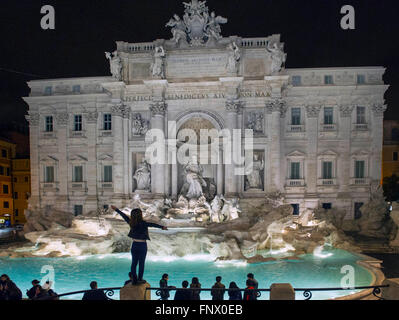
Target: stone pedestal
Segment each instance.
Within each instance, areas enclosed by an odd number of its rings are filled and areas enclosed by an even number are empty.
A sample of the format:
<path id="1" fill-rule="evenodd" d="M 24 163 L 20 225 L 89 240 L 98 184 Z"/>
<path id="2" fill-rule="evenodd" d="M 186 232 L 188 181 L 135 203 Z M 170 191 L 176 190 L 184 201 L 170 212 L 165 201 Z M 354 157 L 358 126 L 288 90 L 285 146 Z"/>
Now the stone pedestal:
<path id="1" fill-rule="evenodd" d="M 145 289 L 150 287 L 151 286 L 147 283 L 143 283 L 145 284 L 140 284 L 136 285 L 128 284 L 123 287 L 120 291 L 120 300 L 151 300 L 151 291 Z"/>
<path id="2" fill-rule="evenodd" d="M 399 300 L 399 278 L 394 278 L 390 279 L 385 279 L 382 284 L 383 285 L 389 285 L 389 287 L 385 288 L 381 288 L 382 292 L 381 296 L 383 299 L 390 300 Z"/>
<path id="3" fill-rule="evenodd" d="M 270 295 L 270 300 L 295 300 L 295 292 L 291 284 L 287 283 L 275 283 L 271 285 L 270 290 L 271 288 Z"/>

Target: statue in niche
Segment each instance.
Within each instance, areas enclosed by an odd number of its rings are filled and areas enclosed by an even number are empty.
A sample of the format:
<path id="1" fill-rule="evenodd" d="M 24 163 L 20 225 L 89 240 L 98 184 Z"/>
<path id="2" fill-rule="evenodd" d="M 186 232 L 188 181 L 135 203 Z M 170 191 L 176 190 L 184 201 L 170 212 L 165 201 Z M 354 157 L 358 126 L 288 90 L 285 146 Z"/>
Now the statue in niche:
<path id="1" fill-rule="evenodd" d="M 271 74 L 274 75 L 278 74 L 281 70 L 286 60 L 286 55 L 283 50 L 283 44 L 275 42 L 272 45 L 271 42 L 268 42 L 266 50 L 268 53 L 272 61 L 271 66 Z"/>
<path id="2" fill-rule="evenodd" d="M 122 73 L 121 75 L 122 70 L 122 66 L 121 59 L 118 55 L 117 51 L 115 51 L 111 54 L 110 52 L 105 52 L 105 55 L 108 60 L 109 60 L 110 64 L 110 70 L 113 78 L 119 81 L 122 79 Z"/>
<path id="3" fill-rule="evenodd" d="M 172 27 L 171 31 L 173 36 L 171 40 L 177 44 L 178 44 L 180 40 L 182 40 L 186 41 L 187 36 L 186 31 L 187 30 L 185 22 L 176 14 L 175 14 L 165 26 Z"/>
<path id="4" fill-rule="evenodd" d="M 226 66 L 227 71 L 230 73 L 235 73 L 235 75 L 238 71 L 238 68 L 239 62 L 241 58 L 241 52 L 239 48 L 235 42 L 231 42 L 228 46 L 227 49 L 229 50 L 228 59 Z"/>
<path id="5" fill-rule="evenodd" d="M 252 129 L 254 133 L 259 134 L 263 133 L 263 121 L 264 117 L 262 113 L 260 113 L 252 112 L 248 114 L 248 123 L 247 127 L 248 129 Z"/>
<path id="6" fill-rule="evenodd" d="M 264 168 L 264 163 L 263 159 L 259 159 L 259 156 L 256 152 L 254 155 L 254 159 L 252 165 L 252 170 L 246 176 L 245 190 L 254 189 L 263 189 L 262 179 L 262 175 L 261 172 Z"/>
<path id="7" fill-rule="evenodd" d="M 153 77 L 159 77 L 163 79 L 165 78 L 164 58 L 166 55 L 164 48 L 161 46 L 156 46 L 155 49 L 154 56 L 154 60 L 152 64 L 151 65 L 151 73 Z"/>
<path id="8" fill-rule="evenodd" d="M 193 156 L 189 162 L 184 166 L 184 173 L 186 181 L 183 186 L 181 192 L 182 195 L 189 199 L 196 199 L 200 198 L 203 194 L 203 188 L 207 187 L 207 183 L 202 176 L 203 172 L 203 167 L 199 164 L 196 156 Z"/>
<path id="9" fill-rule="evenodd" d="M 151 191 L 151 167 L 149 163 L 145 160 L 143 160 L 139 165 L 133 176 L 133 177 L 136 181 L 137 185 L 137 190 Z"/>
<path id="10" fill-rule="evenodd" d="M 208 19 L 208 22 L 206 26 L 206 34 L 209 39 L 214 38 L 215 40 L 219 40 L 222 38 L 221 33 L 221 29 L 220 24 L 224 24 L 228 21 L 225 17 L 217 16 L 216 17 L 215 12 L 211 12 L 211 14 Z"/>
<path id="11" fill-rule="evenodd" d="M 141 115 L 140 113 L 137 113 L 133 115 L 132 127 L 133 135 L 138 136 L 140 136 L 145 135 L 148 130 L 148 121 L 144 120 Z"/>

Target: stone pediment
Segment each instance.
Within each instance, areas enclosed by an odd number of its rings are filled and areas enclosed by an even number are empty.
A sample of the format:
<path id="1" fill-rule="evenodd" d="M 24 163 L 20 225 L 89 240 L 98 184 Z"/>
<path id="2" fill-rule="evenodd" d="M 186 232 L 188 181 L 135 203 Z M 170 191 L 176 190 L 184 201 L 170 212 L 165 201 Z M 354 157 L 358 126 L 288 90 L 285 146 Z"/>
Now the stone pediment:
<path id="1" fill-rule="evenodd" d="M 43 157 L 39 160 L 42 162 L 58 162 L 59 160 L 55 157 L 51 155 L 47 155 Z"/>
<path id="2" fill-rule="evenodd" d="M 327 150 L 325 151 L 324 151 L 320 153 L 319 152 L 319 156 L 338 156 L 338 155 L 335 151 L 331 150 Z"/>
<path id="3" fill-rule="evenodd" d="M 296 151 L 293 151 L 286 155 L 286 157 L 305 157 L 306 155 L 306 154 L 298 150 L 294 150 Z"/>
<path id="4" fill-rule="evenodd" d="M 351 156 L 368 156 L 369 154 L 370 153 L 366 150 L 359 150 L 357 151 L 353 152 L 352 151 Z"/>
<path id="5" fill-rule="evenodd" d="M 70 161 L 85 161 L 85 162 L 89 160 L 85 157 L 81 155 L 72 155 L 67 159 Z"/>
<path id="6" fill-rule="evenodd" d="M 99 156 L 98 159 L 102 161 L 112 161 L 113 159 L 113 155 L 111 154 L 103 154 Z"/>

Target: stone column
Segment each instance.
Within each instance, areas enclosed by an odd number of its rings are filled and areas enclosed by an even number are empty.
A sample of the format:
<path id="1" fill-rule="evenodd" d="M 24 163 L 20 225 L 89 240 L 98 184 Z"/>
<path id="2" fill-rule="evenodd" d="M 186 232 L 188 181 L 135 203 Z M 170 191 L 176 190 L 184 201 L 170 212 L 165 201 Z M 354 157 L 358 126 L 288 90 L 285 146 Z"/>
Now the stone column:
<path id="1" fill-rule="evenodd" d="M 124 199 L 127 195 L 125 187 L 127 178 L 127 170 L 125 173 L 125 157 L 127 159 L 125 150 L 127 147 L 127 143 L 125 143 L 124 132 L 124 126 L 125 124 L 124 119 L 129 117 L 129 108 L 121 103 L 117 103 L 111 107 L 112 113 L 112 131 L 114 140 L 113 143 L 113 173 L 114 199 Z"/>
<path id="2" fill-rule="evenodd" d="M 161 163 L 151 164 L 151 190 L 153 195 L 157 197 L 162 197 L 165 193 L 165 185 L 166 163 L 166 159 L 160 159 L 159 157 Z M 165 116 L 167 108 L 167 104 L 163 101 L 153 101 L 150 106 L 151 116 L 151 129 L 157 129 L 165 133 Z M 165 152 L 164 157 L 167 154 L 166 145 L 165 148 Z"/>
<path id="3" fill-rule="evenodd" d="M 67 136 L 69 115 L 66 110 L 55 114 L 56 124 L 56 130 L 58 149 L 58 176 L 57 174 L 58 189 L 59 189 L 55 207 L 62 211 L 69 211 L 68 200 L 68 183 L 69 179 L 68 174 L 68 167 Z"/>
<path id="4" fill-rule="evenodd" d="M 97 173 L 97 124 L 98 114 L 95 110 L 91 110 L 85 113 L 86 128 L 88 155 L 88 159 L 86 167 L 87 194 L 85 205 L 85 210 L 88 212 L 92 211 L 97 210 L 98 205 L 97 192 L 97 180 L 98 182 Z"/>
<path id="5" fill-rule="evenodd" d="M 371 106 L 373 115 L 372 122 L 371 134 L 372 138 L 371 152 L 371 156 L 369 162 L 370 174 L 370 178 L 375 181 L 380 181 L 382 172 L 381 173 L 382 163 L 382 152 L 383 130 L 383 117 L 384 113 L 388 106 L 381 104 L 375 104 Z"/>
<path id="6" fill-rule="evenodd" d="M 233 139 L 233 129 L 239 129 L 239 122 L 238 124 L 239 115 L 242 111 L 243 103 L 240 99 L 240 89 L 243 81 L 243 77 L 227 77 L 225 78 L 220 78 L 219 80 L 224 88 L 225 90 L 227 99 L 225 107 L 227 117 L 226 118 L 226 129 L 230 130 L 231 151 L 230 155 L 226 152 L 229 150 L 223 150 L 225 173 L 224 189 L 226 196 L 235 197 L 240 190 L 239 185 L 240 177 L 235 174 L 236 163 L 234 165 L 233 151 L 238 146 L 234 146 Z M 225 160 L 230 160 L 231 164 L 227 164 Z"/>
<path id="7" fill-rule="evenodd" d="M 40 116 L 38 112 L 29 111 L 29 115 L 26 116 L 26 120 L 29 122 L 30 136 L 29 134 L 30 144 L 30 155 L 31 189 L 31 196 L 29 199 L 29 208 L 33 208 L 36 206 L 40 206 L 40 170 L 39 147 L 39 138 L 40 130 L 39 126 L 40 120 Z"/>
<path id="8" fill-rule="evenodd" d="M 338 154 L 340 155 L 337 160 L 337 173 L 339 188 L 339 193 L 346 194 L 344 193 L 348 191 L 348 187 L 350 182 L 350 175 L 351 161 L 350 157 L 351 141 L 351 117 L 354 106 L 350 105 L 342 105 L 338 107 L 340 112 L 339 129 L 338 135 L 339 143 L 339 147 Z"/>
<path id="9" fill-rule="evenodd" d="M 270 172 L 267 179 L 272 184 L 268 185 L 265 185 L 265 191 L 268 192 L 285 191 L 283 189 L 285 175 L 283 170 L 284 166 L 280 163 L 285 159 L 281 152 L 281 136 L 284 135 L 284 124 L 282 127 L 283 120 L 285 117 L 287 109 L 286 102 L 282 99 L 284 91 L 286 90 L 289 80 L 289 75 L 276 75 L 272 76 L 264 76 L 266 90 L 269 92 L 272 99 L 266 102 L 266 107 L 267 113 L 272 116 L 268 118 L 270 125 L 268 129 L 268 134 L 270 143 L 269 152 L 269 156 L 268 156 L 270 164 L 265 166 L 270 168 Z"/>
<path id="10" fill-rule="evenodd" d="M 226 122 L 226 128 L 230 130 L 231 152 L 229 156 L 226 149 L 222 152 L 227 160 L 230 155 L 230 159 L 231 164 L 225 164 L 225 192 L 227 196 L 236 196 L 239 191 L 239 176 L 235 172 L 236 165 L 234 162 L 234 157 L 233 157 L 236 146 L 233 144 L 238 142 L 233 140 L 233 130 L 238 128 L 238 115 L 241 111 L 242 106 L 242 102 L 239 100 L 227 100 L 226 105 L 226 111 L 227 115 Z"/>
<path id="11" fill-rule="evenodd" d="M 269 150 L 270 168 L 270 177 L 271 185 L 265 188 L 267 192 L 273 192 L 280 191 L 281 187 L 281 181 L 280 170 L 282 158 L 281 157 L 281 118 L 284 118 L 286 113 L 287 108 L 285 102 L 280 99 L 276 99 L 266 103 L 266 107 L 268 114 L 271 114 L 271 124 L 269 133 L 271 142 Z"/>
<path id="12" fill-rule="evenodd" d="M 312 194 L 316 194 L 317 190 L 317 180 L 318 176 L 317 169 L 317 161 L 318 139 L 318 130 L 319 114 L 321 106 L 312 106 L 306 106 L 306 111 L 307 119 L 306 123 L 307 143 L 307 155 L 306 162 L 307 170 L 305 179 L 307 188 L 307 193 L 311 195 Z"/>
<path id="13" fill-rule="evenodd" d="M 220 148 L 219 153 L 217 168 L 217 194 L 219 195 L 224 193 L 223 186 L 223 152 L 222 148 Z"/>

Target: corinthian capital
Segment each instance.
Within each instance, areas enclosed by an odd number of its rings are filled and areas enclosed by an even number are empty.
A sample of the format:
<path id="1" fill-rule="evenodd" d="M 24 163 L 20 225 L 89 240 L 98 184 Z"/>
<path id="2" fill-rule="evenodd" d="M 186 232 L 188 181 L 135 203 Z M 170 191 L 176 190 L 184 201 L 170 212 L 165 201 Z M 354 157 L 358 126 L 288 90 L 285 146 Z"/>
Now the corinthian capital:
<path id="1" fill-rule="evenodd" d="M 225 107 L 227 112 L 234 112 L 240 114 L 242 113 L 242 108 L 243 110 L 244 103 L 238 99 L 227 99 Z"/>
<path id="2" fill-rule="evenodd" d="M 64 112 L 62 113 L 58 113 L 55 115 L 56 121 L 58 125 L 67 125 L 68 123 L 69 117 L 68 113 Z"/>
<path id="3" fill-rule="evenodd" d="M 387 108 L 387 105 L 385 105 L 381 103 L 382 104 L 374 104 L 372 105 L 372 109 L 374 116 L 383 116 L 383 115 Z"/>
<path id="4" fill-rule="evenodd" d="M 39 124 L 40 115 L 37 113 L 29 113 L 29 115 L 25 115 L 25 119 L 28 121 L 30 126 L 38 126 Z"/>
<path id="5" fill-rule="evenodd" d="M 125 118 L 129 118 L 130 112 L 130 108 L 122 103 L 119 104 L 111 106 L 111 110 L 113 115 L 115 116 L 119 116 Z"/>
<path id="6" fill-rule="evenodd" d="M 319 115 L 319 111 L 320 113 L 321 106 L 313 106 L 309 105 L 311 106 L 306 106 L 306 111 L 308 119 L 309 118 L 317 118 Z"/>
<path id="7" fill-rule="evenodd" d="M 150 105 L 150 109 L 152 117 L 153 116 L 157 115 L 164 116 L 167 110 L 167 105 L 165 101 L 161 100 L 159 101 L 153 101 Z"/>
<path id="8" fill-rule="evenodd" d="M 287 106 L 285 101 L 281 99 L 276 99 L 266 103 L 266 107 L 267 113 L 279 112 L 280 113 L 280 117 L 283 118 L 285 117 L 287 110 Z"/>
<path id="9" fill-rule="evenodd" d="M 340 112 L 340 116 L 343 117 L 351 117 L 353 109 L 354 109 L 354 106 L 352 105 L 340 105 L 339 108 Z"/>

